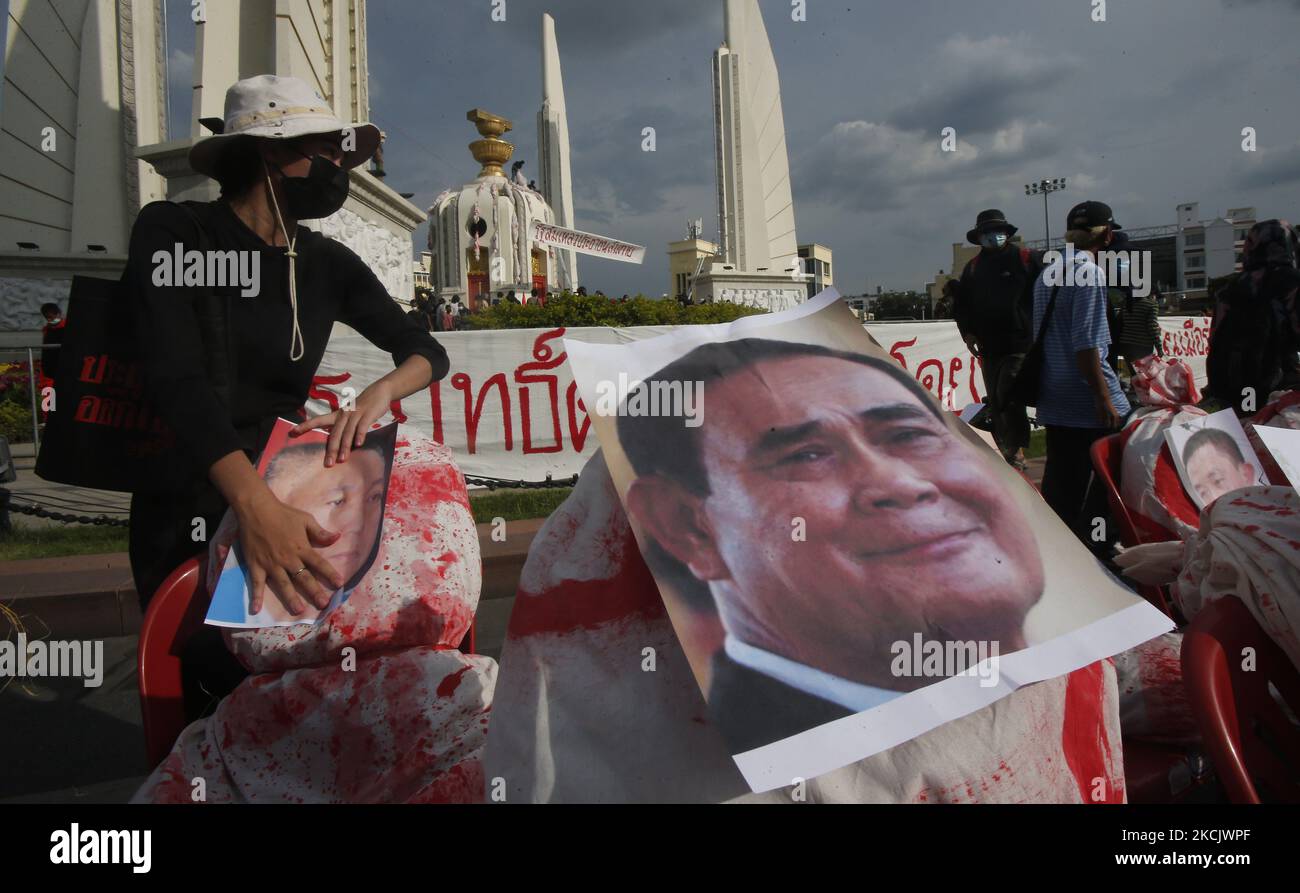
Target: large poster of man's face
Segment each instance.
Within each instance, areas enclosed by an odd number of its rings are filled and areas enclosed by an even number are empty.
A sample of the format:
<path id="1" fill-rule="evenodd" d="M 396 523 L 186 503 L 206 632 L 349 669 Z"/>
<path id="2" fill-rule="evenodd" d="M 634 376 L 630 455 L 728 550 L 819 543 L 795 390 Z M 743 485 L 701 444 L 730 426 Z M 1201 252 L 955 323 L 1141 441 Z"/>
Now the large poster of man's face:
<path id="1" fill-rule="evenodd" d="M 689 327 L 659 338 L 622 345 L 566 343 L 571 364 L 621 498 L 719 731 L 755 790 L 790 784 L 862 759 L 988 704 L 1023 685 L 1069 672 L 1172 628 L 1168 619 L 1116 582 L 1068 532 L 1029 484 L 872 341 L 833 291 L 798 309 L 717 326 Z"/>
<path id="2" fill-rule="evenodd" d="M 308 513 L 326 530 L 340 535 L 335 542 L 318 551 L 346 581 L 323 610 L 308 604 L 303 612 L 294 616 L 269 590 L 264 596 L 261 610 L 255 614 L 250 611 L 251 583 L 238 544 L 229 550 L 206 617 L 207 624 L 237 628 L 257 628 L 318 623 L 349 597 L 370 569 L 379 550 L 388 483 L 390 478 L 396 441 L 397 423 L 369 431 L 362 446 L 351 451 L 346 460 L 327 467 L 324 463 L 328 434 L 313 430 L 293 439 L 288 434 L 294 423 L 283 419 L 277 421 L 258 464 L 258 470 L 277 500 Z"/>

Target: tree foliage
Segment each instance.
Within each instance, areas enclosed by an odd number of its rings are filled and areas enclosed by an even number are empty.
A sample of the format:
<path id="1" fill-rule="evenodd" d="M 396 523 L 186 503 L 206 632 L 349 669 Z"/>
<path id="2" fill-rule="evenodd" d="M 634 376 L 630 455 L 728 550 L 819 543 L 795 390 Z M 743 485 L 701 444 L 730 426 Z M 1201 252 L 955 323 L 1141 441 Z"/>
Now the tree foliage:
<path id="1" fill-rule="evenodd" d="M 576 327 L 616 327 L 705 324 L 730 322 L 738 318 L 765 312 L 761 309 L 723 302 L 686 306 L 670 299 L 650 299 L 639 295 L 624 302 L 604 296 L 583 296 L 566 293 L 550 299 L 542 306 L 532 303 L 523 306 L 507 301 L 481 312 L 469 314 L 465 319 L 465 328 L 471 330 Z"/>

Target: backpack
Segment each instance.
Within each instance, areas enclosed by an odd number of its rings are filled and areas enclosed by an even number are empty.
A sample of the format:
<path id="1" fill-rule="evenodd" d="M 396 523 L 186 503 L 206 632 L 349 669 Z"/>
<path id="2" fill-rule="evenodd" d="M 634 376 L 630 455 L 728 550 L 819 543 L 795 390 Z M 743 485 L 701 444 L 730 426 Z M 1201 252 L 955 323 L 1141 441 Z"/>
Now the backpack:
<path id="1" fill-rule="evenodd" d="M 1022 246 L 1019 250 L 1019 256 L 1022 267 L 1027 273 L 1024 290 L 1019 299 L 1017 312 L 1026 329 L 1032 334 L 1033 302 L 1033 292 L 1035 283 L 1042 268 L 1041 258 L 1036 258 L 1030 249 Z M 964 283 L 968 277 L 974 275 L 983 252 L 979 252 L 969 261 L 958 280 Z M 954 301 L 953 316 L 956 319 L 964 314 L 956 306 Z"/>

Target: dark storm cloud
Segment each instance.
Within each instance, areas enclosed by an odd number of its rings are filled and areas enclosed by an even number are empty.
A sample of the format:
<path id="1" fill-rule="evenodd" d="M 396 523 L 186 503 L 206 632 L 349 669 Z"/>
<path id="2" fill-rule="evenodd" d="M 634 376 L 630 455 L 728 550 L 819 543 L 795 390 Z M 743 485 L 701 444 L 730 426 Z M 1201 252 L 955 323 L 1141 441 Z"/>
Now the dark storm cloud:
<path id="1" fill-rule="evenodd" d="M 1293 145 L 1272 150 L 1266 149 L 1260 150 L 1254 158 L 1251 153 L 1243 153 L 1246 159 L 1238 167 L 1237 184 L 1242 188 L 1252 188 L 1267 189 L 1290 183 L 1300 182 L 1300 142 Z"/>
<path id="2" fill-rule="evenodd" d="M 943 127 L 954 127 L 958 133 L 988 133 L 1002 129 L 1016 121 L 1038 118 L 1046 96 L 1060 88 L 1076 65 L 1066 53 L 1049 55 L 1022 35 L 1016 38 L 995 36 L 976 41 L 960 35 L 943 43 L 931 69 L 933 80 L 922 86 L 916 98 L 901 104 L 889 117 L 889 123 L 902 129 L 938 133 Z"/>
<path id="3" fill-rule="evenodd" d="M 720 42 L 722 31 L 722 4 L 698 0 L 606 0 L 596 3 L 586 0 L 507 0 L 507 20 L 514 22 L 520 16 L 528 27 L 510 29 L 510 39 L 527 43 L 535 41 L 540 33 L 541 14 L 548 11 L 556 20 L 557 38 L 563 54 L 566 43 L 581 48 L 582 57 L 604 59 L 687 30 L 703 29 L 718 35 Z M 489 16 L 492 0 L 476 0 L 485 17 Z"/>
<path id="4" fill-rule="evenodd" d="M 1282 7 L 1288 7 L 1300 12 L 1300 0 L 1223 0 L 1225 6 L 1230 7 L 1245 7 L 1274 5 Z"/>
<path id="5" fill-rule="evenodd" d="M 1294 0 L 1180 0 L 1157 4 L 1110 4 L 1108 24 L 1092 24 L 1087 2 L 1064 4 L 1022 0 L 956 7 L 948 0 L 911 0 L 906 4 L 808 4 L 808 23 L 791 21 L 789 0 L 760 0 L 780 72 L 799 242 L 819 241 L 835 249 L 837 286 L 856 294 L 869 283 L 913 289 L 951 262 L 949 242 L 960 241 L 978 209 L 1001 206 L 1033 238 L 1042 237 L 1042 201 L 1024 196 L 1022 183 L 1051 175 L 1070 177 L 1070 191 L 1051 199 L 1052 221 L 1071 201 L 1104 197 L 1137 226 L 1170 223 L 1177 203 L 1198 200 L 1207 216 L 1254 203 L 1264 216 L 1300 217 L 1300 182 L 1295 175 L 1296 150 L 1270 149 L 1300 141 L 1300 122 L 1286 111 L 1295 107 Z M 667 285 L 664 244 L 683 235 L 686 218 L 704 217 L 706 233 L 717 232 L 709 55 L 723 39 L 723 0 L 507 0 L 507 22 L 491 22 L 492 0 L 372 0 L 368 5 L 373 118 L 388 131 L 388 185 L 415 193 L 422 208 L 443 188 L 461 186 L 478 172 L 465 147 L 474 136 L 464 111 L 479 105 L 515 121 L 516 158 L 527 158 L 526 175 L 537 177 L 535 117 L 540 101 L 540 15 L 555 14 L 569 109 L 577 226 L 648 246 L 644 267 L 593 261 L 583 267 L 586 284 L 610 292 L 660 293 Z M 1257 158 L 1242 157 L 1237 134 L 1247 123 L 1269 131 Z M 956 127 L 961 150 L 951 157 L 937 152 L 943 126 Z M 657 128 L 658 152 L 639 151 L 643 126 Z"/>
<path id="6" fill-rule="evenodd" d="M 841 123 L 799 156 L 793 175 L 797 195 L 856 211 L 878 211 L 909 207 L 917 197 L 951 184 L 977 190 L 979 184 L 1019 172 L 1026 159 L 1054 154 L 1059 148 L 1059 136 L 1050 126 L 1014 124 L 1003 130 L 968 140 L 959 137 L 955 153 L 943 151 L 938 133 L 927 134 L 864 121 Z"/>

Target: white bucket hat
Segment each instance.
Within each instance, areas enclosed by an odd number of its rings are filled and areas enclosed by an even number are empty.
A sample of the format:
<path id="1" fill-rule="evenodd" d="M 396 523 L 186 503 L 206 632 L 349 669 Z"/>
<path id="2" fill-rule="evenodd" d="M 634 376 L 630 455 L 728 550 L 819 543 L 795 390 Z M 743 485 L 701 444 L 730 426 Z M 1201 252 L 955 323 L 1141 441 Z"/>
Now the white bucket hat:
<path id="1" fill-rule="evenodd" d="M 350 150 L 345 149 L 341 166 L 346 169 L 355 168 L 371 158 L 380 144 L 380 130 L 371 123 L 347 124 L 337 117 L 323 97 L 301 78 L 260 75 L 238 81 L 226 91 L 223 121 L 202 119 L 203 123 L 218 134 L 196 142 L 189 154 L 190 167 L 197 172 L 214 178 L 219 155 L 240 136 L 287 140 L 308 135 L 340 133 L 349 130 L 355 135 L 355 146 Z"/>

